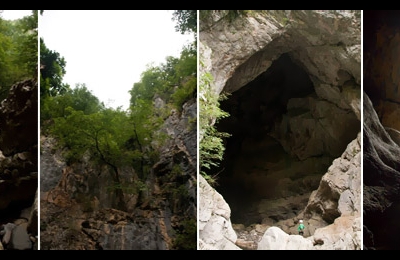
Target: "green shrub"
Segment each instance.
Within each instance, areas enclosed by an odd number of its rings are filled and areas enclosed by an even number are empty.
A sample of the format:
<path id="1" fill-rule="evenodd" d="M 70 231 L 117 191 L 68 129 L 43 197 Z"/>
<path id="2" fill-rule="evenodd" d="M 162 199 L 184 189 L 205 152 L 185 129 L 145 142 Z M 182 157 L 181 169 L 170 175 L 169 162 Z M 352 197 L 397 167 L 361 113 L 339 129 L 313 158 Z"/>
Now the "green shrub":
<path id="1" fill-rule="evenodd" d="M 199 148 L 200 158 L 200 172 L 209 183 L 211 185 L 215 184 L 215 176 L 209 176 L 206 172 L 207 168 L 209 170 L 213 166 L 218 166 L 223 157 L 225 149 L 223 142 L 224 138 L 230 137 L 230 133 L 220 132 L 213 126 L 221 119 L 229 116 L 229 114 L 219 108 L 220 101 L 221 101 L 227 98 L 227 94 L 222 94 L 218 95 L 212 92 L 211 87 L 213 79 L 210 73 L 206 73 L 200 77 L 200 86 L 201 94 L 199 98 L 200 114 L 200 136 L 201 136 Z"/>

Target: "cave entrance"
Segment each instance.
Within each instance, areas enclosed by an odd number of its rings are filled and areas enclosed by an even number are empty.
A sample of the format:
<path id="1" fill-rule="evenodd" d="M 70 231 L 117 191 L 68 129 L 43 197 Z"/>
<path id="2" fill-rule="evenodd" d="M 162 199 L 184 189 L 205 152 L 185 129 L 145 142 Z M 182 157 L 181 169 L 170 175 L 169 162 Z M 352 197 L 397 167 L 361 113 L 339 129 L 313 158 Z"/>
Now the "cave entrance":
<path id="1" fill-rule="evenodd" d="M 26 218 L 27 222 L 29 220 L 31 209 L 32 211 L 32 206 L 34 202 L 34 197 L 32 198 L 27 200 L 11 202 L 9 206 L 6 209 L 0 210 L 0 225 L 3 225 L 9 223 L 15 223 L 15 221 L 21 218 Z"/>
<path id="2" fill-rule="evenodd" d="M 334 105 L 319 99 L 315 92 L 313 83 L 308 74 L 298 63 L 294 62 L 288 53 L 284 53 L 272 63 L 268 69 L 246 85 L 230 94 L 228 99 L 221 102 L 220 108 L 231 115 L 219 121 L 216 127 L 219 131 L 231 134 L 226 140 L 224 158 L 218 169 L 214 169 L 212 175 L 217 176 L 218 185 L 216 189 L 224 198 L 231 208 L 231 219 L 232 223 L 248 225 L 260 223 L 272 225 L 279 221 L 292 218 L 298 215 L 306 206 L 311 192 L 317 189 L 321 178 L 336 157 L 340 156 L 350 141 L 354 139 L 359 130 L 359 122 L 354 114 L 347 120 L 349 113 L 344 111 L 346 124 L 351 120 L 350 126 L 357 125 L 345 139 L 341 134 L 341 144 L 332 145 L 336 136 L 326 132 L 328 122 L 333 121 L 333 116 L 341 116 L 332 114 Z M 322 120 L 324 111 L 330 115 Z"/>

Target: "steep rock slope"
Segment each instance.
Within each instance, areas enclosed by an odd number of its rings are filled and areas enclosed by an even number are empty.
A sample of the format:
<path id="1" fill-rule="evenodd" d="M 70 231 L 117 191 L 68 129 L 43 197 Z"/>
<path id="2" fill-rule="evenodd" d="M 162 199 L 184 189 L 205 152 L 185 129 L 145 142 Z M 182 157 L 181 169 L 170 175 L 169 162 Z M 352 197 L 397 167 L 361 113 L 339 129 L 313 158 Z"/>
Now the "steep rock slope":
<path id="1" fill-rule="evenodd" d="M 228 100 L 221 102 L 221 107 L 231 115 L 217 124 L 218 130 L 232 134 L 226 141 L 226 152 L 221 167 L 208 173 L 218 175 L 218 187 L 205 189 L 204 179 L 200 177 L 199 232 L 199 248 L 204 249 L 275 249 L 260 242 L 263 235 L 276 236 L 268 227 L 277 227 L 287 235 L 297 237 L 297 224 L 299 219 L 304 219 L 308 228 L 304 236 L 312 243 L 305 243 L 304 248 L 325 249 L 361 249 L 361 187 L 360 147 L 361 113 L 361 11 L 338 11 L 286 10 L 282 11 L 253 11 L 234 19 L 226 19 L 227 12 L 216 11 L 200 22 L 200 75 L 209 73 L 213 76 L 212 92 L 217 95 L 228 93 Z M 214 192 L 221 196 L 218 203 L 209 204 L 210 198 Z M 200 87 L 199 99 L 206 96 Z M 345 242 L 339 241 L 342 235 L 346 236 Z"/>
<path id="2" fill-rule="evenodd" d="M 175 242 L 191 225 L 191 220 L 195 223 L 197 209 L 196 164 L 196 128 L 193 123 L 197 113 L 197 105 L 194 99 L 183 105 L 182 112 L 175 111 L 166 119 L 163 129 L 170 137 L 168 142 L 160 151 L 161 156 L 156 164 L 152 166 L 151 173 L 146 180 L 147 193 L 140 198 L 138 194 L 132 194 L 126 193 L 125 200 L 127 207 L 126 211 L 118 210 L 112 207 L 116 197 L 108 191 L 112 180 L 107 167 L 100 167 L 87 160 L 82 163 L 67 166 L 59 152 L 53 149 L 55 140 L 48 137 L 42 137 L 41 144 L 41 209 L 41 249 L 114 250 L 163 250 L 174 249 Z M 134 180 L 136 174 L 133 168 L 118 169 L 122 180 Z M 183 171 L 180 175 L 171 175 L 174 165 L 179 165 Z M 196 240 L 195 233 L 192 239 Z"/>
<path id="3" fill-rule="evenodd" d="M 1 227 L 0 232 L 1 240 L 0 247 L 3 249 L 18 250 L 30 250 L 37 249 L 38 223 L 38 205 L 37 201 L 38 177 L 38 125 L 37 121 L 38 115 L 38 85 L 36 80 L 32 79 L 28 79 L 17 83 L 12 86 L 6 99 L 1 102 L 0 109 L 0 124 L 1 126 L 0 137 L 0 223 Z"/>

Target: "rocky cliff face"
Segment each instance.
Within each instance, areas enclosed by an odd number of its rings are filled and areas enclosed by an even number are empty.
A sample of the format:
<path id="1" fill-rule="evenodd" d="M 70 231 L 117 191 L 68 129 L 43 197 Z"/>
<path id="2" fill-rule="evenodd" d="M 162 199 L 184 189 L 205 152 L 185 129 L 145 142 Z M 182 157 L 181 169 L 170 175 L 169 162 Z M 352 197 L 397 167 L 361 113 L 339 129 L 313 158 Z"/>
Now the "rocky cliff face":
<path id="1" fill-rule="evenodd" d="M 363 163 L 363 237 L 364 249 L 379 250 L 395 250 L 400 248 L 400 241 L 398 237 L 400 226 L 398 222 L 398 217 L 400 213 L 399 201 L 400 165 L 399 161 L 400 149 L 400 125 L 399 121 L 400 109 L 399 80 L 399 64 L 397 56 L 400 50 L 400 29 L 398 23 L 399 11 L 368 10 L 364 12 L 365 27 L 364 42 L 364 97 L 363 101 L 364 107 L 364 121 L 363 148 L 364 152 Z"/>
<path id="2" fill-rule="evenodd" d="M 232 134 L 226 141 L 225 157 L 220 167 L 209 174 L 218 173 L 218 186 L 212 189 L 200 175 L 199 228 L 199 249 L 361 249 L 361 168 L 360 164 L 361 96 L 361 11 L 252 11 L 245 17 L 240 17 L 230 22 L 224 19 L 224 11 L 213 12 L 211 18 L 200 22 L 200 61 L 205 66 L 200 66 L 200 73 L 210 72 L 214 79 L 211 90 L 216 94 L 229 93 L 228 100 L 221 102 L 221 108 L 231 116 L 220 121 L 217 126 L 218 130 Z M 304 237 L 298 236 L 296 228 L 299 219 L 304 219 L 307 227 Z"/>
<path id="3" fill-rule="evenodd" d="M 30 79 L 16 83 L 12 86 L 6 99 L 1 102 L 0 109 L 0 183 L 0 223 L 1 227 L 0 232 L 1 239 L 0 248 L 12 250 L 28 250 L 37 249 L 38 223 L 38 205 L 37 200 L 38 178 L 38 143 L 37 139 L 38 133 L 38 125 L 37 121 L 38 115 L 38 85 L 36 80 Z"/>
<path id="4" fill-rule="evenodd" d="M 51 138 L 42 137 L 41 144 L 41 249 L 128 250 L 163 250 L 172 249 L 176 240 L 181 233 L 190 227 L 190 218 L 195 222 L 197 212 L 196 161 L 196 128 L 193 124 L 197 114 L 197 106 L 194 99 L 184 104 L 182 112 L 173 111 L 164 123 L 164 130 L 171 138 L 162 149 L 160 159 L 152 168 L 151 173 L 146 181 L 148 192 L 142 196 L 140 205 L 138 194 L 126 194 L 125 199 L 127 206 L 127 211 L 116 210 L 113 206 L 117 198 L 108 189 L 112 180 L 107 168 L 95 166 L 88 159 L 82 163 L 67 166 L 58 151 L 54 151 Z M 119 169 L 122 180 L 132 181 L 136 175 L 134 169 L 130 168 Z M 173 179 L 170 173 L 175 165 L 179 165 L 184 171 Z M 192 239 L 196 239 L 196 233 Z"/>

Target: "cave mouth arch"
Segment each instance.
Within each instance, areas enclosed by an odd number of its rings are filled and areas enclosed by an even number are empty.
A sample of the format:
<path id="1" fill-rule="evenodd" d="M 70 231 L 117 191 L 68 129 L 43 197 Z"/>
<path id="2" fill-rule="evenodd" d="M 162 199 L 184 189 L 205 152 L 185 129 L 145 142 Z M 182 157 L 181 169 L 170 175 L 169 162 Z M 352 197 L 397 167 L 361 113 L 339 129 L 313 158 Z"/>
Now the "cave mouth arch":
<path id="1" fill-rule="evenodd" d="M 217 176 L 217 183 L 216 190 L 222 195 L 231 208 L 231 219 L 232 223 L 248 225 L 259 223 L 272 224 L 284 220 L 296 217 L 306 206 L 311 192 L 317 189 L 321 179 L 334 159 L 340 155 L 336 152 L 329 153 L 322 150 L 331 148 L 319 144 L 315 152 L 307 151 L 307 156 L 301 156 L 291 147 L 303 145 L 316 135 L 312 127 L 306 124 L 317 124 L 313 118 L 310 106 L 302 104 L 318 99 L 311 77 L 299 64 L 292 60 L 289 53 L 284 53 L 271 63 L 270 67 L 250 82 L 239 89 L 230 93 L 229 98 L 220 102 L 220 108 L 229 113 L 229 117 L 222 119 L 215 125 L 218 131 L 228 133 L 232 136 L 225 140 L 225 151 L 223 160 L 217 169 L 212 169 L 211 175 Z M 358 129 L 349 138 L 345 138 L 341 147 L 343 152 L 347 144 L 358 134 Z M 359 129 L 359 122 L 353 114 L 350 125 L 357 124 Z M 296 132 L 293 126 L 297 120 L 302 131 Z M 302 142 L 291 143 L 297 138 Z M 284 137 L 290 133 L 293 139 Z M 291 126 L 286 122 L 292 122 Z M 317 142 L 311 139 L 313 143 Z"/>

